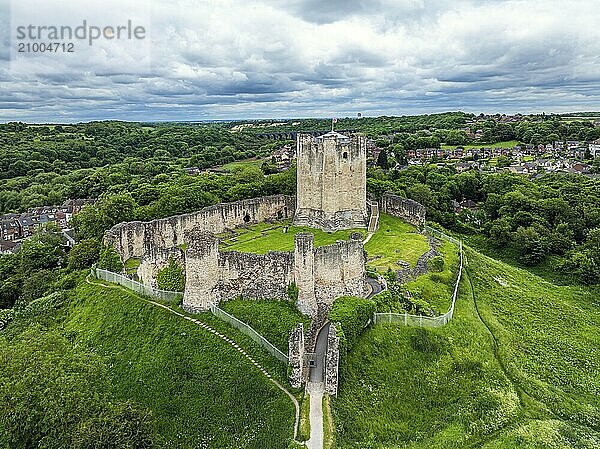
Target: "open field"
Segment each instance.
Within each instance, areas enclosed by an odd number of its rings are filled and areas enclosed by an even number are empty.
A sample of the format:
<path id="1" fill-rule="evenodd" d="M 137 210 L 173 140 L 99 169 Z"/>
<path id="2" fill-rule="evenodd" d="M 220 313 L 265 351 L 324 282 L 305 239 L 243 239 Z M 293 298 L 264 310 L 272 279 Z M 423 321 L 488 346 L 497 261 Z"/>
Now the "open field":
<path id="1" fill-rule="evenodd" d="M 519 144 L 519 142 L 515 140 L 510 140 L 512 141 L 507 141 L 499 142 L 491 144 L 476 144 L 454 145 L 446 145 L 442 144 L 441 147 L 443 149 L 454 149 L 458 147 L 462 147 L 466 149 L 477 148 L 475 149 L 488 148 L 511 148 Z"/>
<path id="2" fill-rule="evenodd" d="M 597 298 L 598 291 L 579 287 L 561 287 L 551 284 L 528 272 L 488 258 L 469 250 L 466 275 L 462 283 L 454 319 L 444 328 L 427 330 L 382 324 L 368 330 L 341 363 L 341 380 L 339 396 L 333 401 L 338 447 L 343 448 L 366 447 L 391 448 L 456 448 L 473 447 L 490 449 L 537 448 L 600 448 L 600 335 L 597 331 L 600 309 Z"/>
<path id="3" fill-rule="evenodd" d="M 204 447 L 227 448 L 235 447 L 261 449 L 267 447 L 286 448 L 292 436 L 294 421 L 294 407 L 289 398 L 274 385 L 247 359 L 234 348 L 213 334 L 194 324 L 146 302 L 137 296 L 117 288 L 109 288 L 82 283 L 76 289 L 69 304 L 64 307 L 55 321 L 43 324 L 43 332 L 64 335 L 73 347 L 103 359 L 113 401 L 128 401 L 138 404 L 151 412 L 156 448 L 189 448 Z M 199 318 L 229 335 L 254 355 L 259 349 L 253 347 L 233 329 L 210 315 L 202 314 Z M 285 376 L 285 368 L 267 355 L 260 353 L 255 358 L 269 370 L 278 371 L 278 377 Z M 0 335 L 0 344 L 11 344 Z M 31 323 L 36 332 L 40 325 Z"/>
<path id="4" fill-rule="evenodd" d="M 414 267 L 419 257 L 429 249 L 429 244 L 426 237 L 418 232 L 415 227 L 407 223 L 400 219 L 387 214 L 380 214 L 379 228 L 365 246 L 368 256 L 368 266 L 384 273 L 389 268 L 395 270 L 399 269 L 398 260 L 404 260 Z"/>
<path id="5" fill-rule="evenodd" d="M 288 352 L 288 338 L 291 331 L 300 322 L 304 323 L 305 330 L 308 330 L 310 323 L 310 318 L 300 313 L 291 301 L 271 300 L 230 300 L 219 303 L 219 307 L 249 325 L 285 354 Z"/>
<path id="6" fill-rule="evenodd" d="M 254 158 L 245 160 L 232 162 L 221 166 L 215 167 L 215 169 L 219 169 L 220 171 L 227 172 L 232 172 L 238 169 L 250 166 L 260 167 L 268 159 L 264 158 Z"/>
<path id="7" fill-rule="evenodd" d="M 244 252 L 250 252 L 260 254 L 264 254 L 270 251 L 294 251 L 294 235 L 303 232 L 309 232 L 314 234 L 314 241 L 315 247 L 322 246 L 334 243 L 338 240 L 348 240 L 352 232 L 359 232 L 365 235 L 367 230 L 361 229 L 340 231 L 332 233 L 328 233 L 314 228 L 293 226 L 290 221 L 282 221 L 270 223 L 260 223 L 256 225 L 236 229 L 235 237 L 228 234 L 219 235 L 221 236 L 220 250 L 234 250 Z"/>

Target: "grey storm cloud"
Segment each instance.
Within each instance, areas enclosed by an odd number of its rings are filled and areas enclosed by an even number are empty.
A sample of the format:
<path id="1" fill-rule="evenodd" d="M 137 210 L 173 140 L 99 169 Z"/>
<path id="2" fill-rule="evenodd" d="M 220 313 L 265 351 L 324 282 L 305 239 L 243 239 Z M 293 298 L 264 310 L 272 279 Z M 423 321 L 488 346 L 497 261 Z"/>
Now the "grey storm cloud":
<path id="1" fill-rule="evenodd" d="M 351 115 L 360 112 L 367 115 L 420 113 L 462 109 L 473 112 L 512 112 L 584 110 L 600 110 L 600 28 L 596 25 L 595 0 L 345 0 L 324 1 L 316 0 L 267 0 L 250 2 L 241 0 L 175 0 L 147 3 L 153 22 L 148 34 L 151 41 L 151 66 L 138 68 L 136 59 L 124 56 L 106 69 L 107 53 L 99 50 L 86 59 L 67 63 L 47 56 L 40 70 L 16 73 L 2 56 L 9 43 L 1 40 L 9 23 L 4 9 L 0 22 L 0 88 L 0 120 L 48 121 L 52 122 L 102 119 L 165 120 Z"/>

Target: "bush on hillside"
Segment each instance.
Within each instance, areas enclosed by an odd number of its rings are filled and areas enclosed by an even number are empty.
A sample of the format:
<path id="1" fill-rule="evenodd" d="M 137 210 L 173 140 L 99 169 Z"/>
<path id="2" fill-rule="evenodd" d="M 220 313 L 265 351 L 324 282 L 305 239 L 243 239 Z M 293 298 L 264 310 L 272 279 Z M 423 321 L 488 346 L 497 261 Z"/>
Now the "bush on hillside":
<path id="1" fill-rule="evenodd" d="M 98 261 L 100 250 L 100 244 L 98 240 L 94 239 L 85 239 L 75 244 L 68 254 L 68 267 L 72 270 L 88 268 Z"/>
<path id="2" fill-rule="evenodd" d="M 101 249 L 98 264 L 98 268 L 104 269 L 112 272 L 119 273 L 123 270 L 123 264 L 119 255 L 115 249 L 111 246 L 105 246 Z"/>
<path id="3" fill-rule="evenodd" d="M 434 257 L 428 261 L 427 266 L 428 264 L 428 269 L 433 272 L 442 272 L 444 269 L 445 261 L 444 263 L 444 258 L 441 256 L 436 256 Z"/>
<path id="4" fill-rule="evenodd" d="M 185 274 L 182 268 L 171 258 L 170 258 L 167 266 L 160 270 L 157 275 L 157 285 L 159 289 L 168 291 L 179 292 L 183 292 L 185 287 Z"/>
<path id="5" fill-rule="evenodd" d="M 346 296 L 335 299 L 329 314 L 329 320 L 334 323 L 340 323 L 336 326 L 337 330 L 337 334 L 340 338 L 340 352 L 347 352 L 351 349 L 370 322 L 376 309 L 376 303 L 369 299 Z"/>

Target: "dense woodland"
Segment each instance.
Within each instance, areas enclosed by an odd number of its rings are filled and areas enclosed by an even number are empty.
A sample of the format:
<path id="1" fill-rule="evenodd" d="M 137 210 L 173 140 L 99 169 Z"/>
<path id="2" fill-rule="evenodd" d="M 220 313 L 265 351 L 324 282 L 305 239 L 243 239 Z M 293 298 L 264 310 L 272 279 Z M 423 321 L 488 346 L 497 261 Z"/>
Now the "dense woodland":
<path id="1" fill-rule="evenodd" d="M 72 125 L 32 126 L 15 123 L 0 125 L 0 213 L 25 211 L 29 207 L 62 203 L 66 198 L 99 197 L 98 204 L 86 208 L 73 219 L 78 242 L 68 253 L 63 247 L 59 229 L 49 225 L 24 242 L 19 254 L 0 256 L 0 310 L 0 330 L 11 317 L 39 316 L 39 310 L 58 310 L 75 297 L 71 290 L 81 285 L 85 271 L 92 263 L 119 268 L 120 261 L 100 244 L 103 232 L 115 224 L 127 220 L 148 220 L 192 211 L 222 201 L 232 201 L 275 193 L 295 194 L 295 168 L 276 174 L 257 165 L 243 165 L 227 173 L 187 174 L 184 167 L 206 168 L 256 156 L 268 158 L 273 150 L 288 142 L 258 138 L 258 133 L 288 130 L 327 129 L 328 120 L 300 120 L 298 125 L 267 126 L 231 131 L 237 124 L 144 124 L 109 122 Z M 460 235 L 469 244 L 515 263 L 560 277 L 566 283 L 598 284 L 600 280 L 600 179 L 571 175 L 545 175 L 534 180 L 511 173 L 484 174 L 474 171 L 457 173 L 454 168 L 430 165 L 398 171 L 372 167 L 368 173 L 368 189 L 374 197 L 391 190 L 423 203 L 427 208 L 428 220 Z M 0 447 L 34 447 L 48 435 L 65 446 L 98 447 L 98 441 L 118 441 L 118 447 L 151 447 L 155 437 L 150 425 L 154 417 L 136 403 L 110 400 L 109 386 L 98 380 L 92 392 L 89 379 L 104 379 L 104 364 L 87 352 L 73 350 L 65 333 L 47 332 L 45 319 L 39 319 L 29 327 L 10 331 L 0 363 L 4 366 L 0 390 L 18 393 L 17 400 L 1 393 Z M 479 117 L 461 113 L 411 117 L 382 117 L 374 119 L 339 119 L 337 127 L 365 132 L 383 146 L 392 146 L 397 154 L 404 149 L 470 141 L 462 129 L 468 126 L 481 128 L 488 142 L 511 140 L 540 143 L 556 140 L 590 140 L 600 137 L 600 130 L 589 121 L 565 121 L 553 116 L 536 116 L 518 123 L 500 123 L 491 119 L 468 125 Z M 477 202 L 477 210 L 455 214 L 451 200 Z M 43 409 L 47 406 L 64 411 L 50 420 L 44 419 Z M 22 343 L 7 344 L 12 336 L 22 339 Z M 57 393 L 52 397 L 43 393 L 49 388 Z M 58 402 L 67 401 L 67 407 L 57 407 Z M 15 407 L 16 402 L 26 405 L 20 409 Z M 1 440 L 8 434 L 14 440 Z M 35 383 L 41 377 L 48 381 Z"/>

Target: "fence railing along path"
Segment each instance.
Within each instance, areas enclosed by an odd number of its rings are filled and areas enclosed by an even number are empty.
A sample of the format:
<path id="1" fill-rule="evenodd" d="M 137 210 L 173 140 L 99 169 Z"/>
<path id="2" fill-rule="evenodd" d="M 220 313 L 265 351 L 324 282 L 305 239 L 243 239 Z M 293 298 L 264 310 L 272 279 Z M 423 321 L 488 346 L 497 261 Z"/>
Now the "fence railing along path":
<path id="1" fill-rule="evenodd" d="M 167 291 L 156 289 L 133 280 L 123 275 L 106 270 L 93 267 L 92 274 L 96 277 L 112 283 L 116 283 L 137 293 L 145 296 L 168 301 L 178 301 L 183 297 L 183 293 Z M 257 332 L 250 326 L 242 321 L 224 311 L 214 304 L 209 308 L 214 315 L 227 322 L 258 343 L 279 360 L 286 364 L 290 363 L 289 362 L 288 356 L 272 344 L 264 337 Z"/>
<path id="2" fill-rule="evenodd" d="M 433 317 L 418 315 L 394 313 L 375 313 L 373 319 L 374 324 L 381 323 L 396 323 L 408 326 L 431 327 L 439 327 L 448 323 L 453 317 L 456 302 L 458 294 L 459 285 L 462 277 L 463 265 L 463 252 L 462 241 L 456 239 L 426 225 L 425 230 L 432 235 L 455 244 L 459 247 L 459 253 L 460 263 L 457 277 L 453 291 L 451 305 L 448 311 L 442 315 Z"/>
<path id="3" fill-rule="evenodd" d="M 218 317 L 229 323 L 248 336 L 264 348 L 275 357 L 283 363 L 288 364 L 289 360 L 288 356 L 272 344 L 265 338 L 257 332 L 249 325 L 230 314 L 224 311 L 217 306 L 212 304 L 210 309 L 213 314 Z"/>
<path id="4" fill-rule="evenodd" d="M 179 292 L 167 291 L 153 288 L 136 281 L 120 274 L 94 267 L 92 267 L 92 274 L 97 278 L 113 283 L 121 285 L 141 295 L 155 298 L 167 301 L 178 301 L 183 297 L 183 293 Z"/>

